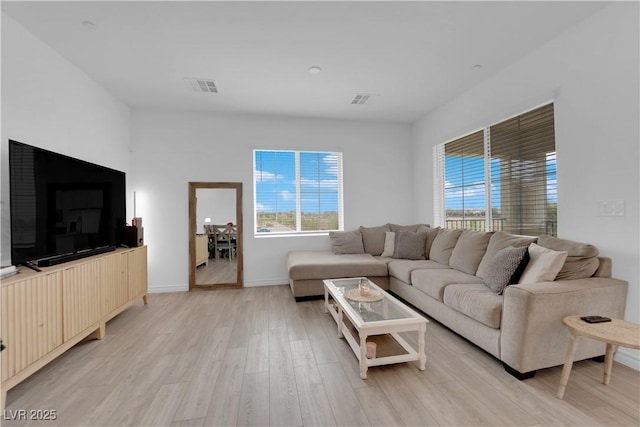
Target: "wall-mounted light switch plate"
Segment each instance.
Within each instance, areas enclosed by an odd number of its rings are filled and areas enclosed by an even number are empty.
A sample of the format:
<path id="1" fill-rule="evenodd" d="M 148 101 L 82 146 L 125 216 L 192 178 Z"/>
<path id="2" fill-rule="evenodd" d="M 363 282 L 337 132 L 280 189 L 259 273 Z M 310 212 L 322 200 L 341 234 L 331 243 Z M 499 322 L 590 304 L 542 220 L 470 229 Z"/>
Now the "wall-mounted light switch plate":
<path id="1" fill-rule="evenodd" d="M 625 200 L 610 200 L 608 201 L 598 201 L 597 204 L 598 212 L 598 216 L 625 216 Z"/>

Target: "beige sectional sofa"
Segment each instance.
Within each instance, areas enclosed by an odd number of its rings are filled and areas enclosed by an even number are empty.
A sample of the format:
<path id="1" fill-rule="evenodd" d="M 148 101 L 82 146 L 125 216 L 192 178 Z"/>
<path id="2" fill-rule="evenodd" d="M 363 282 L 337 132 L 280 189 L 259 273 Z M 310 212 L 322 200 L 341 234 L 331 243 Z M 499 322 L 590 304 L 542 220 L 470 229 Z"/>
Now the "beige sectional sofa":
<path id="1" fill-rule="evenodd" d="M 366 276 L 375 282 L 502 361 L 507 371 L 521 379 L 533 376 L 536 370 L 563 364 L 569 336 L 561 321 L 564 316 L 576 314 L 595 314 L 623 319 L 628 282 L 611 277 L 611 259 L 600 256 L 597 249 L 591 245 L 545 236 L 536 237 L 518 236 L 502 232 L 490 233 L 432 228 L 423 225 L 403 226 L 387 225 L 331 234 L 332 251 L 291 251 L 288 256 L 289 281 L 293 295 L 298 300 L 323 295 L 323 279 Z M 578 347 L 575 361 L 604 355 L 604 344 L 585 339 Z"/>

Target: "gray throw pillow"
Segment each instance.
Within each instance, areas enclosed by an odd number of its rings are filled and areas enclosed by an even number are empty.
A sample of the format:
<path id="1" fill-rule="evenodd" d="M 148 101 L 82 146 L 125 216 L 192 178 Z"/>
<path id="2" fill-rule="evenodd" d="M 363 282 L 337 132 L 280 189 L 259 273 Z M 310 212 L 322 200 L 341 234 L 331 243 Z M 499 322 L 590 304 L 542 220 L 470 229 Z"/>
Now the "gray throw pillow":
<path id="1" fill-rule="evenodd" d="M 528 236 L 523 236 L 515 235 L 502 231 L 496 231 L 491 237 L 485 253 L 476 271 L 475 275 L 483 279 L 487 277 L 489 265 L 498 251 L 509 246 L 516 247 L 528 247 L 531 243 L 536 241 L 538 237 Z"/>
<path id="2" fill-rule="evenodd" d="M 393 254 L 390 256 L 393 258 L 397 258 L 414 260 L 425 259 L 425 251 L 427 235 L 427 232 L 420 232 L 398 231 L 395 233 Z"/>
<path id="3" fill-rule="evenodd" d="M 329 233 L 330 240 L 334 254 L 359 254 L 364 253 L 363 243 L 361 234 L 359 230 L 353 231 L 343 231 L 341 232 L 333 231 Z"/>
<path id="4" fill-rule="evenodd" d="M 528 252 L 527 247 L 513 247 L 509 246 L 500 250 L 493 256 L 488 266 L 488 271 L 484 283 L 495 293 L 499 295 L 502 294 L 506 286 L 517 282 L 525 267 L 528 259 Z"/>

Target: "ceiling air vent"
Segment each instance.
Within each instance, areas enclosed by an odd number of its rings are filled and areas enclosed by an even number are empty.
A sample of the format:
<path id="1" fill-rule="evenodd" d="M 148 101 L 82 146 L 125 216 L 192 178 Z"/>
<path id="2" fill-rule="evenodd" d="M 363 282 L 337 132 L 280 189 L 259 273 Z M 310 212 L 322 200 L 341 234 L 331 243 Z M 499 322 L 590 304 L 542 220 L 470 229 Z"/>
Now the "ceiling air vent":
<path id="1" fill-rule="evenodd" d="M 374 102 L 376 98 L 380 96 L 381 95 L 375 94 L 370 94 L 358 93 L 360 94 L 356 94 L 354 98 L 352 99 L 351 104 L 356 105 L 370 105 Z"/>
<path id="2" fill-rule="evenodd" d="M 214 93 L 218 93 L 218 89 L 216 85 L 214 80 L 209 79 L 187 78 L 183 78 L 188 87 L 197 92 Z"/>

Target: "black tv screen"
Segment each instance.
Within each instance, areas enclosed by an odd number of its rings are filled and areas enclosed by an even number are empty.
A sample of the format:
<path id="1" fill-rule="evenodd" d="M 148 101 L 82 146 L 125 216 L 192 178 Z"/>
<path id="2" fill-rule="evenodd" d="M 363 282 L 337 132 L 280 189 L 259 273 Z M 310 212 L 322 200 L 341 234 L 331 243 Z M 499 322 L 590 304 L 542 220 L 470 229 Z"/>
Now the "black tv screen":
<path id="1" fill-rule="evenodd" d="M 48 258 L 117 245 L 125 225 L 126 205 L 125 173 L 102 166 L 63 155 L 15 141 L 9 139 L 10 206 L 11 224 L 11 250 L 12 264 L 16 265 Z"/>

